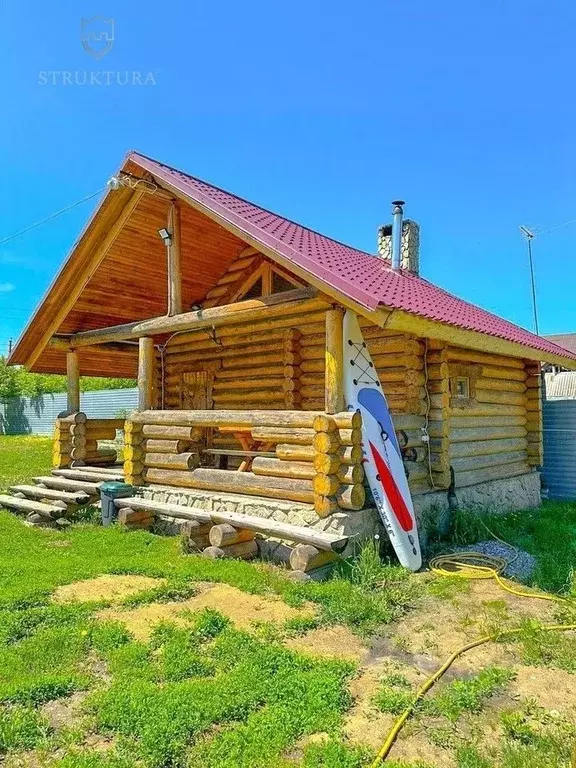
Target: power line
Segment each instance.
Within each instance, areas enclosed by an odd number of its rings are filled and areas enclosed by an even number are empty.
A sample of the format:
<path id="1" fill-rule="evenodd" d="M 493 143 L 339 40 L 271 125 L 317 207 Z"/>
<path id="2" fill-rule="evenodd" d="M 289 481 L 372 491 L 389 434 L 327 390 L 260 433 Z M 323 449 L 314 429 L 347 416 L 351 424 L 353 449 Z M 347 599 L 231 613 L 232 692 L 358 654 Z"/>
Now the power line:
<path id="1" fill-rule="evenodd" d="M 99 190 L 76 202 L 64 208 L 37 222 L 32 224 L 27 227 L 0 240 L 0 245 L 2 245 L 13 240 L 30 231 L 52 220 L 99 195 L 105 190 L 100 188 Z"/>

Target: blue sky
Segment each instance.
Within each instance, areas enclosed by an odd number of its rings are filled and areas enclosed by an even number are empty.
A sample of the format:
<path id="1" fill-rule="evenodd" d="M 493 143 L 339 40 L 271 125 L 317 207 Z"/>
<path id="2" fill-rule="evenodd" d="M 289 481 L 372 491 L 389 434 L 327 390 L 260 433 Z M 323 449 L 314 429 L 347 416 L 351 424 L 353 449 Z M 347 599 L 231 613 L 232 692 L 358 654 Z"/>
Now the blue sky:
<path id="1" fill-rule="evenodd" d="M 201 177 L 353 245 L 374 251 L 377 226 L 389 220 L 391 199 L 407 199 L 406 214 L 422 224 L 422 274 L 451 291 L 529 328 L 532 321 L 526 247 L 519 234 L 520 223 L 542 230 L 575 219 L 576 140 L 573 77 L 576 6 L 569 1 L 487 0 L 481 3 L 407 1 L 400 3 L 252 0 L 248 3 L 144 2 L 68 2 L 49 4 L 5 0 L 0 15 L 5 36 L 2 52 L 0 234 L 2 238 L 103 187 L 128 149 L 136 149 Z M 0 354 L 11 337 L 17 337 L 30 312 L 44 292 L 93 207 L 94 200 L 0 248 Z M 541 235 L 534 243 L 541 333 L 576 331 L 576 223 Z M 156 85 L 64 85 L 60 74 L 54 86 L 43 72 L 103 71 L 151 73 Z M 81 47 L 80 19 L 99 15 L 116 20 L 113 48 L 98 62 Z"/>

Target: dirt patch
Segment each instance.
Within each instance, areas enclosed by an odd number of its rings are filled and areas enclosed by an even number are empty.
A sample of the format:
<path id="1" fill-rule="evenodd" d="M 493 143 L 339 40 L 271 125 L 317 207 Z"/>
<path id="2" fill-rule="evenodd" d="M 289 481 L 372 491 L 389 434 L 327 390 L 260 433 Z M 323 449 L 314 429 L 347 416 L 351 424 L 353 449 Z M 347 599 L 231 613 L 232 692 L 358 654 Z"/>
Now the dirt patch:
<path id="1" fill-rule="evenodd" d="M 211 584 L 204 587 L 203 591 L 188 600 L 177 602 L 153 603 L 142 605 L 130 610 L 105 609 L 97 614 L 99 618 L 111 619 L 123 622 L 136 638 L 144 641 L 148 639 L 154 626 L 163 621 L 170 621 L 184 626 L 188 623 L 187 612 L 198 612 L 206 608 L 217 610 L 229 618 L 238 628 L 247 629 L 252 628 L 255 622 L 271 622 L 282 623 L 289 619 L 311 617 L 311 609 L 296 609 L 273 597 L 263 597 L 246 593 L 234 587 L 224 584 Z"/>
<path id="2" fill-rule="evenodd" d="M 47 702 L 40 707 L 40 712 L 48 720 L 50 727 L 56 730 L 72 726 L 78 723 L 82 716 L 81 707 L 87 695 L 87 692 L 77 692 L 66 698 Z"/>
<path id="3" fill-rule="evenodd" d="M 509 691 L 512 696 L 519 696 L 525 699 L 535 699 L 538 705 L 544 708 L 571 714 L 576 713 L 576 676 L 561 669 L 541 668 L 521 666 L 516 668 L 516 679 L 510 684 Z"/>
<path id="4" fill-rule="evenodd" d="M 128 597 L 149 589 L 160 586 L 165 583 L 165 580 L 138 575 L 103 575 L 94 578 L 76 582 L 58 587 L 54 594 L 54 601 L 59 602 L 88 602 L 104 600 L 114 602 L 119 602 Z"/>
<path id="5" fill-rule="evenodd" d="M 287 640 L 285 644 L 292 649 L 311 655 L 359 661 L 364 659 L 369 651 L 349 629 L 343 626 L 317 628 L 303 635 Z"/>

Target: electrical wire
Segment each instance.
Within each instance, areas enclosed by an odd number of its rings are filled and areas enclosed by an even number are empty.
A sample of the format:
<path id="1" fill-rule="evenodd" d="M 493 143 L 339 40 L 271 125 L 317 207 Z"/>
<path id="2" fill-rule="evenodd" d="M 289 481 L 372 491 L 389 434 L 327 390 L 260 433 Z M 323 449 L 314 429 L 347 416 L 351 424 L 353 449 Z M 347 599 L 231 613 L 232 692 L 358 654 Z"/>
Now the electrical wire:
<path id="1" fill-rule="evenodd" d="M 25 228 L 10 235 L 0 240 L 0 245 L 7 243 L 38 227 L 53 220 L 63 214 L 69 211 L 101 194 L 105 189 L 100 189 L 95 192 L 76 202 L 60 210 L 41 220 L 30 225 Z"/>
<path id="2" fill-rule="evenodd" d="M 565 603 L 574 602 L 558 595 L 527 592 L 509 586 L 501 577 L 507 566 L 520 555 L 516 550 L 516 555 L 511 561 L 477 552 L 462 552 L 437 556 L 430 561 L 430 571 L 439 577 L 453 576 L 469 579 L 494 579 L 503 590 L 516 596 Z M 398 735 L 407 721 L 413 713 L 418 703 L 461 655 L 472 649 L 487 643 L 516 636 L 523 631 L 522 626 L 489 634 L 468 643 L 455 650 L 446 660 L 422 685 L 417 691 L 412 701 L 395 721 L 375 759 L 369 768 L 378 768 L 389 754 Z M 542 631 L 576 631 L 576 623 L 567 625 L 543 625 L 538 628 Z M 499 541 L 511 546 L 498 537 L 494 537 Z"/>

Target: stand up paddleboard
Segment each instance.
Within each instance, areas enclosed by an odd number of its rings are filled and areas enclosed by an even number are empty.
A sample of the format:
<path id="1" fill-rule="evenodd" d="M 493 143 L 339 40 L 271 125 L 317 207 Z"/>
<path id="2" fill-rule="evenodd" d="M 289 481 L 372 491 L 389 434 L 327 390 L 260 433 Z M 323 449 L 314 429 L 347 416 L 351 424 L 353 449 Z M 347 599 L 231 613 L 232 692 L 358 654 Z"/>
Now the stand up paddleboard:
<path id="1" fill-rule="evenodd" d="M 421 567 L 422 561 L 414 511 L 399 445 L 385 397 L 355 314 L 347 309 L 344 319 L 344 391 L 348 410 L 360 410 L 362 417 L 362 435 L 365 472 L 376 506 L 394 549 L 402 565 L 414 571 Z"/>

